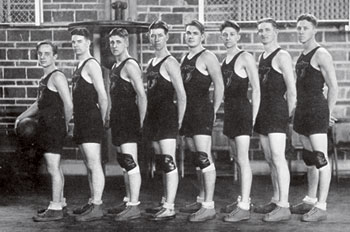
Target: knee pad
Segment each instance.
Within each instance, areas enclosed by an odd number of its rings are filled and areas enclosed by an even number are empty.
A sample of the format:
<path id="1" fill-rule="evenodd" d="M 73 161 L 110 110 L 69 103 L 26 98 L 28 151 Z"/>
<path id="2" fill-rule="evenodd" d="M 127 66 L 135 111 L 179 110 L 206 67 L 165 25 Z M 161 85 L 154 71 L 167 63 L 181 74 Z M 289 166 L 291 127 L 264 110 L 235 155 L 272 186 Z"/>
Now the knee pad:
<path id="1" fill-rule="evenodd" d="M 121 167 L 127 171 L 128 172 L 134 169 L 139 166 L 135 163 L 135 162 L 132 156 L 133 155 L 122 153 L 118 153 L 117 158 L 117 160 Z"/>
<path id="2" fill-rule="evenodd" d="M 317 151 L 312 152 L 314 153 L 314 165 L 315 165 L 317 169 L 319 169 L 327 165 L 328 163 L 325 156 L 323 152 Z"/>
<path id="3" fill-rule="evenodd" d="M 302 151 L 302 156 L 303 160 L 307 167 L 308 166 L 312 166 L 314 165 L 313 158 L 314 154 L 312 153 L 314 152 L 304 149 Z"/>
<path id="4" fill-rule="evenodd" d="M 195 166 L 200 168 L 203 172 L 203 169 L 208 168 L 206 167 L 210 166 L 210 162 L 208 156 L 208 154 L 204 152 L 198 152 L 197 151 L 195 160 L 194 163 L 195 161 Z"/>
<path id="5" fill-rule="evenodd" d="M 157 155 L 158 157 L 158 166 L 163 172 L 168 173 L 175 170 L 176 168 L 176 164 L 172 156 L 170 155 L 164 154 L 162 155 Z"/>

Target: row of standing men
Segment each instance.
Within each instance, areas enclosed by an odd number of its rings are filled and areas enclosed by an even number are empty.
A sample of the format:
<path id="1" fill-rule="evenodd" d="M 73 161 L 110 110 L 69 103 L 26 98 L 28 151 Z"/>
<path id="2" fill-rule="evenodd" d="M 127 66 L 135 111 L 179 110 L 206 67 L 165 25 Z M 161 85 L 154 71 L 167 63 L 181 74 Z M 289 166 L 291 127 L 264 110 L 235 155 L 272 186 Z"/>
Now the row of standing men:
<path id="1" fill-rule="evenodd" d="M 149 28 L 149 39 L 156 56 L 149 61 L 146 69 L 147 95 L 144 89 L 140 64 L 128 54 L 128 31 L 123 28 L 115 28 L 109 34 L 110 49 L 116 60 L 105 88 L 100 65 L 90 54 L 89 47 L 91 42 L 89 31 L 85 28 L 76 28 L 71 31 L 73 49 L 79 60 L 73 75 L 72 100 L 66 77 L 56 66 L 57 46 L 50 41 L 40 42 L 37 46 L 38 62 L 45 72 L 40 81 L 37 101 L 16 119 L 15 128 L 23 118 L 38 115 L 39 123 L 37 144 L 42 149 L 52 182 L 52 200 L 47 209 L 39 210 L 33 221 L 61 220 L 68 209 L 63 189 L 64 179 L 60 163 L 64 138 L 68 131 L 68 124 L 74 112 L 74 139 L 82 153 L 88 172 L 90 195 L 88 203 L 72 211 L 77 221 L 97 220 L 103 217 L 102 198 L 105 180 L 101 163 L 101 143 L 104 128 L 111 128 L 113 145 L 117 146 L 117 159 L 124 172 L 126 194 L 122 203 L 115 208 L 108 209 L 108 214 L 114 215 L 116 221 L 130 220 L 141 217 L 140 203 L 139 199 L 141 179 L 137 156 L 137 144 L 140 140 L 141 132 L 152 144 L 156 159 L 156 167 L 163 172 L 163 195 L 158 206 L 146 209 L 150 215 L 149 220 L 170 220 L 176 217 L 174 205 L 179 180 L 175 157 L 176 149 L 176 139 L 179 133 L 185 137 L 196 168 L 200 188 L 196 201 L 181 208 L 179 212 L 190 213 L 188 220 L 192 222 L 202 222 L 216 218 L 214 199 L 216 171 L 211 152 L 211 137 L 216 115 L 224 96 L 224 134 L 230 138 L 230 144 L 235 147 L 240 172 L 241 194 L 234 202 L 221 209 L 225 214 L 223 221 L 234 222 L 250 219 L 252 207 L 250 197 L 252 174 L 248 155 L 250 138 L 254 129 L 259 135 L 266 160 L 270 166 L 273 190 L 272 198 L 267 204 L 254 207 L 254 212 L 265 214 L 263 220 L 269 222 L 290 220 L 292 213 L 303 214 L 301 221 L 321 221 L 327 218 L 326 203 L 331 177 L 331 173 L 327 152 L 327 129 L 335 120 L 331 115 L 337 97 L 337 84 L 332 58 L 328 51 L 317 43 L 315 39 L 317 20 L 313 15 L 303 14 L 297 18 L 297 33 L 303 50 L 296 64 L 296 83 L 293 72 L 292 60 L 288 52 L 278 46 L 276 21 L 268 17 L 257 22 L 257 32 L 265 51 L 260 55 L 257 69 L 253 55 L 238 48 L 237 44 L 240 38 L 240 25 L 227 19 L 220 27 L 221 38 L 227 50 L 227 55 L 221 65 L 214 54 L 203 47 L 202 43 L 205 38 L 205 26 L 196 19 L 185 25 L 185 40 L 189 50 L 180 63 L 168 52 L 167 45 L 169 26 L 163 21 L 154 21 Z M 304 148 L 303 158 L 308 170 L 308 193 L 300 204 L 290 206 L 288 199 L 290 179 L 288 167 L 285 157 L 286 135 L 291 119 L 295 131 L 299 134 Z M 210 98 L 209 89 L 212 83 L 214 87 L 213 102 Z M 251 102 L 247 97 L 249 82 L 252 90 Z M 327 98 L 322 94 L 325 83 L 328 87 Z M 110 102 L 106 90 L 109 90 Z"/>

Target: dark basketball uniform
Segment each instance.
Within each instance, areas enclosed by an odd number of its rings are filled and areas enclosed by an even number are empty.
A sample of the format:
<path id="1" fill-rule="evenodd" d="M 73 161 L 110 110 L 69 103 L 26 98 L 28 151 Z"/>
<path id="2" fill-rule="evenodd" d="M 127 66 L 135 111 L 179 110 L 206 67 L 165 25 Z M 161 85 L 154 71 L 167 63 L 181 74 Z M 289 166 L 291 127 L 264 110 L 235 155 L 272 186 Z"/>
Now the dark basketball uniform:
<path id="1" fill-rule="evenodd" d="M 237 58 L 245 51 L 241 51 L 234 56 L 232 60 L 228 63 L 226 63 L 226 59 L 223 61 L 221 69 L 222 71 L 225 87 L 224 115 L 224 128 L 223 133 L 227 136 L 232 139 L 237 136 L 244 135 L 252 135 L 252 107 L 247 97 L 249 77 L 244 78 L 240 77 L 234 70 L 235 65 Z"/>
<path id="2" fill-rule="evenodd" d="M 103 134 L 103 122 L 98 104 L 98 95 L 92 83 L 88 83 L 81 75 L 81 72 L 85 65 L 89 61 L 95 58 L 87 58 L 80 67 L 75 70 L 72 78 L 73 84 L 73 91 L 74 121 L 74 136 L 73 138 L 77 144 L 88 143 L 101 143 Z"/>
<path id="3" fill-rule="evenodd" d="M 195 65 L 198 58 L 205 50 L 205 49 L 188 60 L 188 53 L 181 64 L 181 72 L 187 97 L 187 104 L 185 113 L 180 134 L 189 137 L 196 135 L 212 135 L 213 122 L 214 118 L 214 109 L 210 99 L 210 94 L 209 89 L 213 79 L 208 75 L 204 75 L 197 69 Z"/>
<path id="4" fill-rule="evenodd" d="M 286 91 L 286 85 L 284 81 L 283 75 L 275 70 L 272 66 L 272 61 L 281 48 L 278 48 L 265 59 L 264 59 L 262 53 L 259 63 L 259 74 L 261 94 L 261 99 L 259 111 L 256 119 L 256 123 L 254 129 L 258 133 L 263 135 L 267 135 L 270 133 L 287 133 L 288 123 L 289 118 L 288 109 L 288 105 L 284 95 L 285 95 Z"/>
<path id="5" fill-rule="evenodd" d="M 158 141 L 163 139 L 167 139 L 176 138 L 178 133 L 178 113 L 176 104 L 174 102 L 174 98 L 175 90 L 171 82 L 166 79 L 162 76 L 160 72 L 160 68 L 163 62 L 171 55 L 167 56 L 157 64 L 154 66 L 151 61 L 146 71 L 147 83 L 147 90 L 148 104 L 146 117 L 145 121 L 144 132 L 146 138 L 152 141 Z"/>
<path id="6" fill-rule="evenodd" d="M 63 102 L 58 92 L 54 92 L 47 87 L 47 84 L 51 76 L 56 72 L 60 72 L 59 70 L 55 70 L 39 81 L 38 100 L 37 102 L 39 110 L 38 113 L 38 139 L 37 143 L 40 149 L 44 152 L 48 152 L 53 153 L 62 154 L 62 150 L 64 139 L 66 135 L 66 126 L 64 112 L 64 107 Z"/>
<path id="7" fill-rule="evenodd" d="M 135 91 L 130 81 L 126 80 L 121 77 L 121 71 L 125 65 L 128 60 L 136 60 L 132 58 L 127 58 L 117 66 L 115 64 L 112 68 L 110 76 L 110 83 L 111 81 L 110 90 L 111 100 L 112 106 L 110 116 L 110 122 L 112 134 L 112 143 L 117 146 L 125 143 L 138 142 L 140 135 L 140 120 L 138 107 L 136 101 L 137 96 Z"/>
<path id="8" fill-rule="evenodd" d="M 327 101 L 323 93 L 323 89 L 325 81 L 321 71 L 315 69 L 310 62 L 313 56 L 319 47 L 317 47 L 305 55 L 301 54 L 297 61 L 296 67 L 297 79 L 296 85 L 297 91 L 297 104 L 294 119 L 294 130 L 298 133 L 307 136 L 319 133 L 327 133 L 329 122 L 329 110 Z"/>

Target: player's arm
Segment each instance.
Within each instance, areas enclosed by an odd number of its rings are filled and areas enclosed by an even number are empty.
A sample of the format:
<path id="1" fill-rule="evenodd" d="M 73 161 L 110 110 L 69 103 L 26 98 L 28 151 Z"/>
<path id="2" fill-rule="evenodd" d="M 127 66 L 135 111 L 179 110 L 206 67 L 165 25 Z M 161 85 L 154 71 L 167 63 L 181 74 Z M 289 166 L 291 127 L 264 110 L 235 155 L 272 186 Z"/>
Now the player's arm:
<path id="1" fill-rule="evenodd" d="M 216 56 L 212 53 L 208 51 L 206 51 L 202 53 L 203 60 L 205 63 L 208 72 L 212 79 L 214 86 L 214 97 L 213 102 L 214 108 L 214 112 L 216 116 L 216 114 L 222 102 L 224 94 L 224 87 L 223 80 L 220 63 L 219 62 Z"/>
<path id="2" fill-rule="evenodd" d="M 252 111 L 253 125 L 255 124 L 255 120 L 259 109 L 261 96 L 260 98 L 260 87 L 258 71 L 253 57 L 250 53 L 244 52 L 241 56 L 243 60 L 245 70 L 248 76 L 252 89 Z"/>
<path id="3" fill-rule="evenodd" d="M 142 72 L 138 64 L 133 60 L 129 60 L 125 65 L 125 69 L 127 74 L 127 76 L 130 80 L 133 87 L 137 95 L 137 103 L 139 111 L 141 128 L 143 127 L 143 123 L 145 118 L 147 107 L 147 98 L 144 87 L 143 82 L 142 76 Z"/>
<path id="4" fill-rule="evenodd" d="M 108 105 L 108 99 L 106 91 L 104 84 L 101 67 L 100 66 L 95 60 L 92 60 L 88 62 L 84 68 L 86 68 L 86 72 L 89 76 L 91 80 L 98 95 L 98 102 L 101 115 L 103 122 L 103 124 L 105 124 Z"/>
<path id="5" fill-rule="evenodd" d="M 178 120 L 179 128 L 181 128 L 182 123 L 186 108 L 186 94 L 183 83 L 183 79 L 182 81 L 180 66 L 176 59 L 172 57 L 170 57 L 163 63 L 165 64 L 165 68 L 171 80 L 173 86 L 175 90 L 177 99 L 178 115 Z"/>
<path id="6" fill-rule="evenodd" d="M 296 100 L 296 87 L 293 69 L 292 65 L 292 61 L 291 57 L 288 52 L 282 50 L 278 53 L 277 60 L 276 59 L 278 66 L 279 70 L 281 70 L 287 90 L 287 98 L 289 114 L 290 117 L 293 116 L 294 108 L 295 110 Z"/>
<path id="7" fill-rule="evenodd" d="M 67 80 L 64 74 L 60 72 L 55 72 L 52 77 L 53 83 L 63 103 L 66 126 L 66 127 L 68 131 L 68 126 L 73 114 L 73 105 L 71 97 Z"/>
<path id="8" fill-rule="evenodd" d="M 316 60 L 321 71 L 324 77 L 327 87 L 328 87 L 327 98 L 330 115 L 333 111 L 334 107 L 336 103 L 338 91 L 338 86 L 336 78 L 336 74 L 334 66 L 332 57 L 326 49 L 322 48 L 321 48 L 319 49 L 318 49 L 315 55 Z"/>

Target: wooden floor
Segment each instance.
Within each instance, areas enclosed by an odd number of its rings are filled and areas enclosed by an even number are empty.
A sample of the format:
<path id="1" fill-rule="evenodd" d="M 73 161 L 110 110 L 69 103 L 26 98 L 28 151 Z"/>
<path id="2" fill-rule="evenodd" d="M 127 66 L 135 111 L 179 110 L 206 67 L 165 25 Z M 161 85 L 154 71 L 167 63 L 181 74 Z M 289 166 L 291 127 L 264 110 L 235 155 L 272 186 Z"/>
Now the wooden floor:
<path id="1" fill-rule="evenodd" d="M 70 231 L 147 231 L 156 232 L 175 231 L 180 232 L 193 231 L 257 231 L 261 232 L 268 231 L 291 231 L 295 232 L 304 231 L 350 231 L 350 179 L 342 179 L 340 184 L 332 183 L 328 204 L 328 220 L 321 223 L 306 223 L 300 222 L 300 215 L 294 215 L 290 221 L 282 223 L 266 223 L 261 220 L 263 215 L 253 213 L 249 221 L 234 224 L 222 222 L 223 214 L 218 213 L 216 219 L 205 223 L 191 223 L 186 220 L 187 214 L 178 213 L 175 220 L 164 222 L 152 222 L 144 218 L 139 219 L 128 222 L 116 222 L 106 216 L 103 220 L 92 222 L 81 223 L 75 222 L 73 217 L 66 217 L 61 221 L 55 222 L 37 223 L 32 221 L 32 217 L 38 208 L 48 206 L 50 190 L 48 178 L 43 176 L 38 188 L 16 193 L 6 193 L 5 189 L 1 191 L 0 208 L 0 231 Z M 85 203 L 88 197 L 87 177 L 67 177 L 65 191 L 69 210 Z M 238 183 L 233 184 L 232 177 L 218 177 L 216 186 L 215 199 L 217 213 L 220 208 L 237 196 L 239 192 L 239 187 Z M 154 205 L 161 199 L 161 179 L 157 177 L 153 179 L 143 179 L 141 198 L 143 209 Z M 119 177 L 107 178 L 105 191 L 103 199 L 105 208 L 109 208 L 120 202 L 124 194 L 123 180 Z M 271 197 L 271 187 L 269 178 L 260 176 L 253 179 L 252 202 L 256 204 L 266 203 Z M 190 175 L 181 180 L 176 201 L 177 208 L 195 199 L 196 193 L 196 183 L 194 175 Z M 293 205 L 303 198 L 306 191 L 306 183 L 295 181 L 290 190 L 290 201 Z"/>

